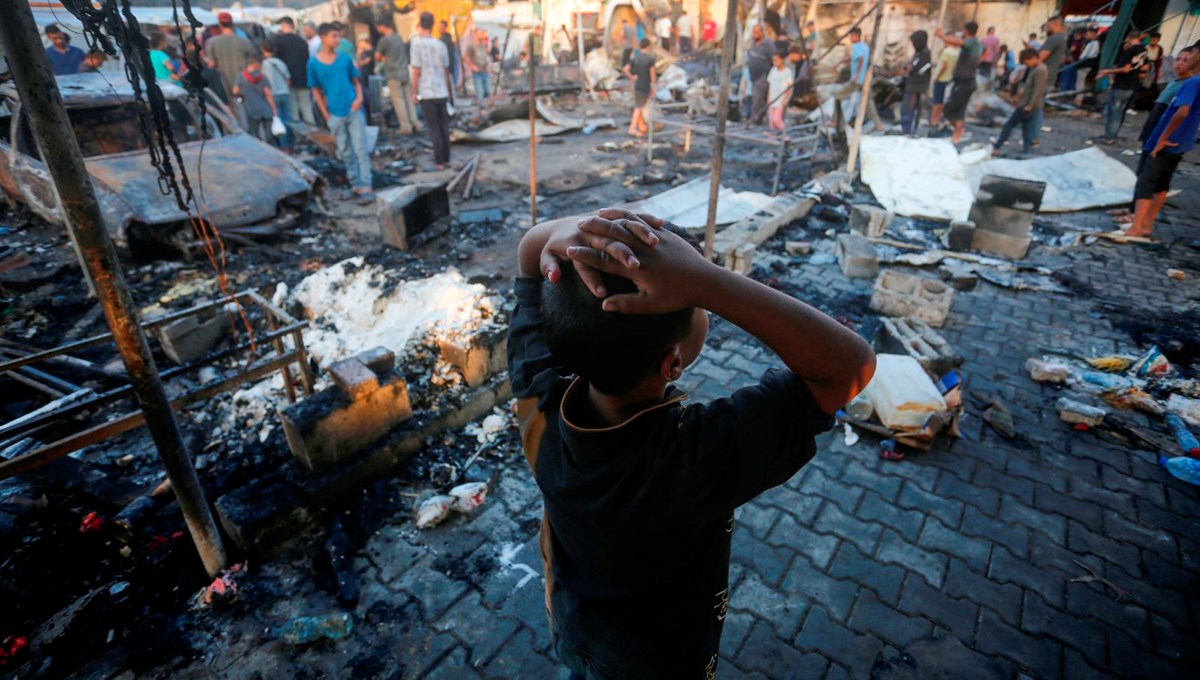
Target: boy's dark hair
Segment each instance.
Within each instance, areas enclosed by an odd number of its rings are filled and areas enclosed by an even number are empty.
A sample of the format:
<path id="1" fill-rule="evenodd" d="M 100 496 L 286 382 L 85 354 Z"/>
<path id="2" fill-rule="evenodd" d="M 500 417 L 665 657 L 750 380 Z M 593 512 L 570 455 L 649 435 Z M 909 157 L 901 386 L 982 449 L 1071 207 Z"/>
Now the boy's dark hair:
<path id="1" fill-rule="evenodd" d="M 644 49 L 651 47 L 651 40 L 648 38 L 643 38 L 640 42 L 640 47 Z"/>
<path id="2" fill-rule="evenodd" d="M 283 25 L 285 24 L 293 28 L 296 26 L 293 19 L 289 17 L 284 17 L 278 20 L 278 24 Z"/>
<path id="3" fill-rule="evenodd" d="M 1019 54 L 1019 61 L 1024 62 L 1039 55 L 1038 51 L 1034 49 L 1030 48 L 1024 48 Z"/>
<path id="4" fill-rule="evenodd" d="M 693 309 L 687 308 L 662 315 L 630 315 L 603 311 L 601 299 L 595 297 L 570 266 L 562 267 L 562 279 L 556 284 L 543 283 L 541 308 L 543 317 L 543 330 L 553 358 L 605 395 L 619 395 L 627 393 L 648 377 L 657 373 L 664 351 L 688 335 L 691 328 Z M 603 279 L 609 295 L 636 292 L 636 287 L 629 279 L 604 273 Z M 667 228 L 699 249 L 695 239 L 679 228 L 667 224 Z"/>
<path id="5" fill-rule="evenodd" d="M 273 56 L 277 54 L 277 46 L 273 40 L 268 39 L 263 41 L 260 45 L 262 52 Z"/>
<path id="6" fill-rule="evenodd" d="M 319 36 L 323 37 L 332 32 L 340 30 L 333 24 L 331 23 L 323 23 L 319 25 L 317 31 Z"/>
<path id="7" fill-rule="evenodd" d="M 861 28 L 855 27 L 849 31 L 848 35 L 855 35 L 861 37 L 862 33 L 862 32 Z"/>
<path id="8" fill-rule="evenodd" d="M 1152 31 L 1154 32 L 1149 33 L 1149 38 L 1153 39 L 1158 38 L 1156 39 L 1161 39 L 1162 36 L 1160 32 L 1156 31 Z"/>
<path id="9" fill-rule="evenodd" d="M 422 30 L 432 30 L 434 25 L 434 15 L 430 12 L 422 12 L 419 19 L 419 25 Z"/>
<path id="10" fill-rule="evenodd" d="M 964 30 L 968 36 L 973 36 L 977 34 L 978 28 L 978 24 L 973 21 L 969 21 L 964 26 Z"/>
<path id="11" fill-rule="evenodd" d="M 55 24 L 48 24 L 44 30 L 45 35 L 48 36 L 56 34 L 59 34 L 63 32 L 59 26 Z"/>

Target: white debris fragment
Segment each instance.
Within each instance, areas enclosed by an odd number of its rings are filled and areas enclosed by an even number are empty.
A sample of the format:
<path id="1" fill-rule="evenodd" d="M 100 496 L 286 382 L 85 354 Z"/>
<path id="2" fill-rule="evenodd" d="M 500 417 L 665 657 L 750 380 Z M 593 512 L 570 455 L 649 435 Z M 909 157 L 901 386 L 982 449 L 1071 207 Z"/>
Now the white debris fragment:
<path id="1" fill-rule="evenodd" d="M 472 512 L 483 504 L 488 492 L 488 486 L 486 482 L 471 482 L 458 485 L 450 490 L 449 495 L 455 499 L 453 509 L 462 513 L 468 513 Z"/>
<path id="2" fill-rule="evenodd" d="M 468 424 L 463 431 L 467 435 L 474 436 L 481 445 L 494 441 L 497 435 L 509 426 L 508 414 L 499 409 L 495 410 L 481 421 Z"/>
<path id="3" fill-rule="evenodd" d="M 290 291 L 288 285 L 284 282 L 279 282 L 276 287 L 271 299 L 271 303 L 278 308 L 286 303 Z"/>
<path id="4" fill-rule="evenodd" d="M 439 495 L 428 499 L 420 504 L 416 513 L 416 526 L 421 529 L 429 528 L 437 525 L 446 519 L 456 501 L 456 497 L 445 495 Z"/>
<path id="5" fill-rule="evenodd" d="M 858 434 L 849 423 L 844 423 L 844 444 L 847 446 L 853 446 L 859 442 L 860 438 Z"/>

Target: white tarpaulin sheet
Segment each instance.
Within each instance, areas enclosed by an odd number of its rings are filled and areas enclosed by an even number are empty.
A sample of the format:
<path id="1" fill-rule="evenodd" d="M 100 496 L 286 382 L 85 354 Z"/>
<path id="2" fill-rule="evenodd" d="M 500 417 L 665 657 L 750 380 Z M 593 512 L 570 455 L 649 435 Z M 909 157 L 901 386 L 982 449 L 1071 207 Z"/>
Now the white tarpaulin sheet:
<path id="1" fill-rule="evenodd" d="M 627 210 L 651 214 L 686 229 L 700 229 L 707 225 L 708 200 L 711 180 L 709 176 L 703 176 L 646 199 L 624 205 Z M 721 186 L 719 190 L 716 224 L 723 225 L 739 221 L 757 212 L 774 200 L 771 196 L 756 192 L 740 192 Z"/>
<path id="2" fill-rule="evenodd" d="M 973 193 L 964 167 L 954 146 L 946 139 L 915 139 L 899 136 L 864 136 L 860 146 L 862 162 L 861 176 L 882 206 L 893 213 L 905 216 L 958 221 L 967 219 L 973 199 Z"/>
<path id="3" fill-rule="evenodd" d="M 1123 163 L 1109 157 L 1100 149 L 1093 147 L 1058 155 L 1020 160 L 988 159 L 984 152 L 969 152 L 960 156 L 947 139 L 913 139 L 896 136 L 869 136 L 862 139 L 862 177 L 882 206 L 898 215 L 948 220 L 966 220 L 981 178 L 985 175 L 1044 182 L 1047 186 L 1040 212 L 1065 212 L 1128 203 L 1137 177 Z"/>
<path id="4" fill-rule="evenodd" d="M 1132 198 L 1136 177 L 1135 173 L 1119 161 L 1110 157 L 1096 146 L 1054 156 L 1030 158 L 1025 160 L 992 159 L 976 165 L 966 165 L 973 191 L 978 188 L 981 177 L 986 174 L 1008 178 L 1044 182 L 1047 186 L 1040 212 L 1067 212 L 1128 203 Z"/>

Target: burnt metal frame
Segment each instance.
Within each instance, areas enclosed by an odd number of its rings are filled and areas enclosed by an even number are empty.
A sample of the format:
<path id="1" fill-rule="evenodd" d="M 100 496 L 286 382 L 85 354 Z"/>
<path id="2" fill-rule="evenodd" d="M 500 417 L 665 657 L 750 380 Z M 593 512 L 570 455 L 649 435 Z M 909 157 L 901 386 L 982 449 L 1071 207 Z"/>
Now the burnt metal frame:
<path id="1" fill-rule="evenodd" d="M 220 379 L 187 391 L 170 401 L 171 408 L 176 410 L 266 376 L 278 370 L 282 371 L 288 402 L 296 401 L 296 379 L 290 365 L 298 362 L 300 382 L 306 396 L 313 393 L 313 378 L 301 332 L 308 322 L 296 320 L 255 291 L 248 290 L 141 323 L 144 331 L 228 304 L 250 302 L 264 310 L 268 333 L 257 335 L 253 342 L 259 344 L 271 343 L 273 352 Z M 9 460 L 0 460 L 0 480 L 29 471 L 70 453 L 146 424 L 144 414 L 138 409 L 45 445 Z M 0 443 L 14 443 L 20 436 L 30 434 L 83 412 L 133 395 L 132 385 L 126 385 L 65 405 L 52 411 L 0 427 Z M 112 333 L 106 333 L 62 345 L 52 349 L 0 363 L 0 375 L 18 376 L 17 370 L 80 349 L 113 340 Z M 243 342 L 233 347 L 212 353 L 196 361 L 162 371 L 163 379 L 194 372 L 219 360 L 234 356 L 251 348 L 252 342 Z M 283 339 L 290 336 L 293 346 L 288 350 Z"/>

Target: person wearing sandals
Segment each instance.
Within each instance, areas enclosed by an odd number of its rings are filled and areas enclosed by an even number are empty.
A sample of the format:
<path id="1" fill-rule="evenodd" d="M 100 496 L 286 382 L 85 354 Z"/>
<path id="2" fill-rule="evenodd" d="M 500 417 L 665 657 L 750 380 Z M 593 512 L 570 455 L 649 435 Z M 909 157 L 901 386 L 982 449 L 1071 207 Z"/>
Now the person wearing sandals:
<path id="1" fill-rule="evenodd" d="M 336 142 L 338 158 L 345 164 L 347 177 L 351 188 L 342 195 L 343 201 L 358 197 L 360 204 L 368 204 L 374 200 L 372 193 L 372 174 L 366 139 L 366 124 L 362 109 L 363 95 L 359 71 L 352 58 L 338 51 L 341 34 L 333 24 L 321 24 L 318 31 L 321 41 L 319 52 L 308 61 L 308 83 L 316 103 Z"/>

